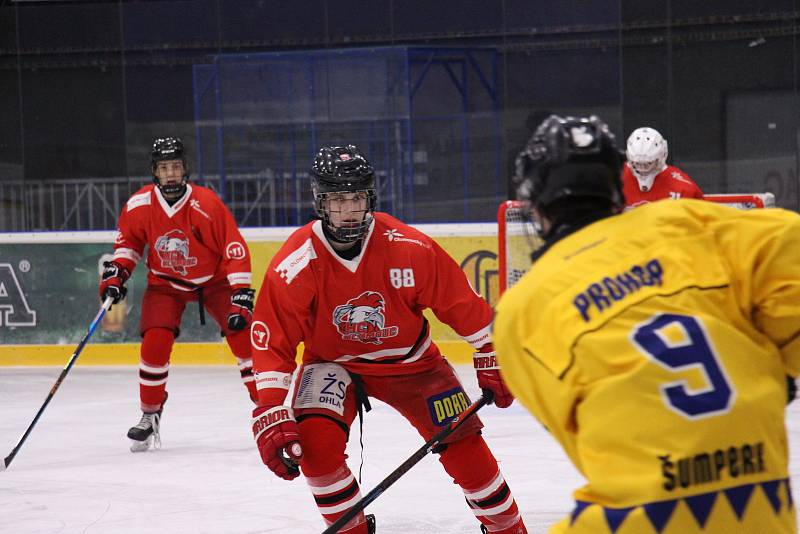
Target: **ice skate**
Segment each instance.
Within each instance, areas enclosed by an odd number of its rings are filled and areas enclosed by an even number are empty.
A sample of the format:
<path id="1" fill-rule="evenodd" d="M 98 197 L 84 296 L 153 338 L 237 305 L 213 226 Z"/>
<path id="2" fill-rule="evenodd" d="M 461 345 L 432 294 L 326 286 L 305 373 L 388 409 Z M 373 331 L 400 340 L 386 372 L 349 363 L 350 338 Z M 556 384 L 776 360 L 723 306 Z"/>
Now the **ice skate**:
<path id="1" fill-rule="evenodd" d="M 131 440 L 131 444 L 130 448 L 131 452 L 142 452 L 148 450 L 152 444 L 154 449 L 158 449 L 161 445 L 160 434 L 160 412 L 154 413 L 143 413 L 141 419 L 138 424 L 130 428 L 127 435 Z"/>
<path id="2" fill-rule="evenodd" d="M 161 416 L 166 399 L 158 411 L 149 413 L 143 412 L 142 416 L 138 424 L 129 429 L 127 436 L 131 440 L 131 444 L 130 448 L 131 452 L 142 452 L 148 450 L 151 446 L 155 449 L 161 448 L 160 429 L 160 424 Z"/>

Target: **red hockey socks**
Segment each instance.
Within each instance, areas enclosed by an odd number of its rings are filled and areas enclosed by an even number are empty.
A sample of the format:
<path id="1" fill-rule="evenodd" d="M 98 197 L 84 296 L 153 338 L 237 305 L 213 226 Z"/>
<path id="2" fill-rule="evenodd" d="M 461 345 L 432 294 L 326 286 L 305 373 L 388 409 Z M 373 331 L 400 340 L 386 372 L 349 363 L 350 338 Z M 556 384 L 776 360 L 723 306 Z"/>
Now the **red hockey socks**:
<path id="1" fill-rule="evenodd" d="M 362 498 L 357 481 L 345 463 L 346 457 L 345 453 L 346 437 L 344 430 L 335 422 L 327 418 L 319 416 L 310 416 L 300 420 L 299 425 L 303 455 L 301 462 L 301 469 L 306 479 L 319 510 L 328 526 L 332 524 Z M 350 534 L 368 534 L 365 516 L 362 511 L 338 532 Z"/>
<path id="2" fill-rule="evenodd" d="M 171 330 L 164 328 L 151 328 L 144 333 L 141 350 L 139 369 L 140 401 L 142 412 L 153 413 L 159 411 L 166 397 L 166 385 L 168 377 L 169 360 L 174 341 L 174 335 Z"/>
<path id="3" fill-rule="evenodd" d="M 358 484 L 354 476 L 346 465 L 342 465 L 339 469 L 327 475 L 315 477 L 305 476 L 319 509 L 327 526 L 331 525 L 343 515 L 362 498 Z M 342 528 L 339 532 L 351 534 L 368 534 L 365 516 L 362 511 Z"/>
<path id="4" fill-rule="evenodd" d="M 500 471 L 495 459 L 482 437 L 476 433 L 447 446 L 441 454 L 440 461 L 456 483 L 462 487 L 467 501 L 473 512 L 489 533 L 498 534 L 527 534 L 514 498 Z"/>

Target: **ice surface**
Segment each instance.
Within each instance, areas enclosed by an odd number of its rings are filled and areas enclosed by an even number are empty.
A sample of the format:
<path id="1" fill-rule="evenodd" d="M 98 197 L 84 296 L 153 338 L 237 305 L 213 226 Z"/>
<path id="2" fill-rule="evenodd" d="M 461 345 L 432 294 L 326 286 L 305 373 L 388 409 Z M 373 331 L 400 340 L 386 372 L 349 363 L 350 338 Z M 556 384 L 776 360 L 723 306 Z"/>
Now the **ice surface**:
<path id="1" fill-rule="evenodd" d="M 74 367 L 9 469 L 0 474 L 0 533 L 118 534 L 205 533 L 320 533 L 325 528 L 302 478 L 289 483 L 275 477 L 261 464 L 250 433 L 250 404 L 234 365 L 227 367 L 172 367 L 169 385 L 170 397 L 162 420 L 163 449 L 135 454 L 128 451 L 127 429 L 139 421 L 137 369 L 130 367 Z M 480 411 L 486 427 L 484 432 L 515 495 L 531 534 L 546 532 L 547 526 L 572 510 L 571 492 L 582 480 L 555 443 L 525 410 L 516 404 L 504 411 L 491 406 Z M 379 534 L 478 533 L 478 525 L 459 488 L 451 483 L 434 455 L 429 455 L 366 509 L 377 516 Z M 378 401 L 364 423 L 363 495 L 421 446 L 421 439 L 402 418 Z M 38 409 L 61 370 L 57 368 L 0 368 L 0 454 L 7 455 Z M 800 502 L 800 401 L 788 410 L 795 502 Z M 356 422 L 348 450 L 351 468 L 357 474 L 361 455 Z M 458 371 L 471 395 L 478 397 L 473 371 L 465 366 Z"/>

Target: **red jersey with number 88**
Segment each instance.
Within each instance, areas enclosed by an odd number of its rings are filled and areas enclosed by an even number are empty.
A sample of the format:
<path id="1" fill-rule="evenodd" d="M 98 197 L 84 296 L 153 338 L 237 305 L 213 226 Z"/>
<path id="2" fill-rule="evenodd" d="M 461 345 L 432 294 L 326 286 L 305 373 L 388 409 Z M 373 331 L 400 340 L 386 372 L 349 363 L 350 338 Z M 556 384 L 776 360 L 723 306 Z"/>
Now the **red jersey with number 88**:
<path id="1" fill-rule="evenodd" d="M 420 372 L 442 357 L 432 338 L 422 310 L 429 308 L 476 349 L 489 342 L 493 311 L 486 301 L 473 290 L 459 266 L 438 244 L 425 234 L 384 213 L 376 213 L 359 255 L 349 261 L 338 256 L 324 236 L 321 221 L 312 222 L 294 232 L 271 261 L 257 299 L 251 333 L 255 373 L 261 402 L 278 405 L 283 402 L 295 364 L 296 347 L 304 341 L 303 362 L 331 361 L 361 375 L 396 375 Z"/>

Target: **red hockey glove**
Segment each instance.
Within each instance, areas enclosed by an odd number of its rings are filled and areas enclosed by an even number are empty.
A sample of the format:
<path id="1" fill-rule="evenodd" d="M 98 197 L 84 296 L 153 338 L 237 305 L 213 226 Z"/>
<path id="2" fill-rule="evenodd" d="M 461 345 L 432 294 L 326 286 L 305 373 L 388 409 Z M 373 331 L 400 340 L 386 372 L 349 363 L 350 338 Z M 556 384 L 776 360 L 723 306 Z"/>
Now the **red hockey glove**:
<path id="1" fill-rule="evenodd" d="M 228 328 L 235 331 L 242 330 L 248 327 L 252 319 L 252 314 L 254 306 L 255 289 L 245 288 L 247 289 L 239 289 L 234 291 L 231 296 L 231 305 L 227 319 Z"/>
<path id="2" fill-rule="evenodd" d="M 299 464 L 302 454 L 299 431 L 291 408 L 284 406 L 263 406 L 253 409 L 253 424 L 252 428 L 263 463 L 279 477 L 288 480 L 292 480 L 300 475 Z"/>
<path id="3" fill-rule="evenodd" d="M 493 349 L 493 345 L 490 342 L 473 355 L 473 360 L 477 375 L 478 384 L 481 389 L 490 391 L 494 398 L 494 403 L 500 408 L 505 408 L 509 406 L 513 403 L 514 398 L 503 381 L 500 375 L 496 359 L 496 354 Z"/>
<path id="4" fill-rule="evenodd" d="M 99 287 L 99 292 L 101 301 L 110 296 L 113 300 L 113 304 L 116 304 L 125 298 L 127 291 L 124 285 L 130 274 L 127 268 L 113 261 L 108 261 L 103 263 L 104 268 Z"/>

